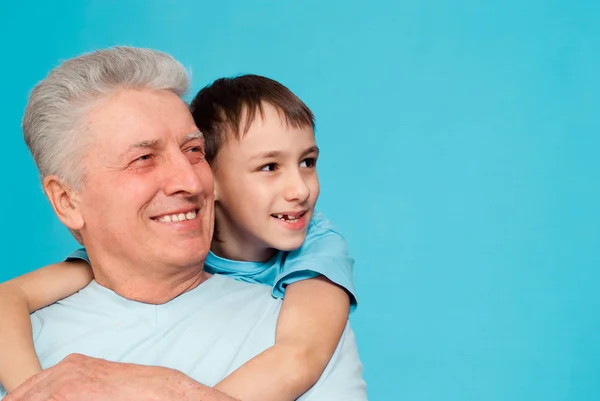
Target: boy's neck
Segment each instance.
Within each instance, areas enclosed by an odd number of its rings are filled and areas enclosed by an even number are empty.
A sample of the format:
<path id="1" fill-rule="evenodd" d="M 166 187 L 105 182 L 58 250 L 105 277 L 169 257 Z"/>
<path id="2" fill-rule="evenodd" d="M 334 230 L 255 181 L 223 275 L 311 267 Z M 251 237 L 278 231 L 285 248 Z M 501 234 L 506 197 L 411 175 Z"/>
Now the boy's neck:
<path id="1" fill-rule="evenodd" d="M 236 261 L 257 262 L 266 262 L 276 255 L 277 250 L 273 248 L 267 247 L 265 243 L 257 239 L 247 235 L 240 228 L 221 207 L 217 201 L 215 204 L 215 217 L 214 232 L 211 245 L 211 251 L 216 255 L 222 258 Z"/>
<path id="2" fill-rule="evenodd" d="M 272 248 L 260 248 L 254 247 L 248 244 L 241 244 L 236 241 L 229 239 L 226 241 L 221 241 L 214 237 L 211 247 L 212 252 L 219 257 L 231 260 L 253 262 L 265 262 L 271 259 L 277 252 L 277 250 Z"/>

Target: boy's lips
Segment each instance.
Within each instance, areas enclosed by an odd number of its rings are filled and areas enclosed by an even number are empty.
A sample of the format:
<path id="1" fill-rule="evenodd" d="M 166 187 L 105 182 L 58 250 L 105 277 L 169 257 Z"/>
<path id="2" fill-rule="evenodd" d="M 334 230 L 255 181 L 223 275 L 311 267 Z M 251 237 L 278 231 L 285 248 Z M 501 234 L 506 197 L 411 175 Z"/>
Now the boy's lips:
<path id="1" fill-rule="evenodd" d="M 283 225 L 285 229 L 296 231 L 304 229 L 306 225 L 306 216 L 307 210 L 302 211 L 278 213 L 270 215 L 274 218 L 278 220 L 279 224 Z"/>
<path id="2" fill-rule="evenodd" d="M 300 218 L 305 215 L 307 211 L 305 210 L 301 210 L 299 211 L 288 211 L 280 213 L 275 213 L 270 216 L 272 216 L 279 219 L 290 220 L 295 220 Z"/>

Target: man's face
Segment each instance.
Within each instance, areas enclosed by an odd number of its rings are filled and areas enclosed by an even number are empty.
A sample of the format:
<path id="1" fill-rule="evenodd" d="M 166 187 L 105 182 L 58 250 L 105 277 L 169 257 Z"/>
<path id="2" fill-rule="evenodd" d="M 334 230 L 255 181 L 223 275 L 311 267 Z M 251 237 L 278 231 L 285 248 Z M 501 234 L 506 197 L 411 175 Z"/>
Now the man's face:
<path id="1" fill-rule="evenodd" d="M 263 104 L 264 115 L 257 114 L 247 133 L 239 139 L 232 138 L 225 142 L 215 158 L 213 169 L 215 175 L 217 226 L 219 239 L 233 245 L 239 254 L 234 256 L 244 259 L 262 260 L 272 249 L 287 250 L 297 249 L 302 245 L 320 190 L 316 168 L 318 153 L 312 127 L 296 128 L 289 126 L 277 109 L 269 104 Z"/>
<path id="2" fill-rule="evenodd" d="M 107 255 L 110 262 L 128 263 L 145 271 L 164 271 L 165 266 L 177 268 L 201 264 L 209 251 L 213 228 L 213 176 L 204 156 L 204 143 L 185 104 L 173 93 L 162 91 L 122 90 L 90 111 L 85 121 L 87 131 L 91 144 L 84 158 L 85 182 L 80 194 L 84 225 L 81 231 L 86 248 L 96 250 L 96 254 Z"/>

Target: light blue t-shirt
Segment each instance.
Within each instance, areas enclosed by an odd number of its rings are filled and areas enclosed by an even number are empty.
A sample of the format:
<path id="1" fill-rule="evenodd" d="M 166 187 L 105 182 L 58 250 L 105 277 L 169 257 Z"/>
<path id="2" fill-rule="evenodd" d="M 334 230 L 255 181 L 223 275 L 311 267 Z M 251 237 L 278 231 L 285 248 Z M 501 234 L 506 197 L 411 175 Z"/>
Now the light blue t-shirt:
<path id="1" fill-rule="evenodd" d="M 277 321 L 282 301 L 271 296 L 271 290 L 266 286 L 250 284 L 221 275 L 214 275 L 197 287 L 161 305 L 155 305 L 128 300 L 93 281 L 79 292 L 32 314 L 31 318 L 35 350 L 44 369 L 53 366 L 73 352 L 112 361 L 161 366 L 179 370 L 202 384 L 213 386 L 248 361 L 274 344 Z M 362 368 L 353 332 L 348 324 L 333 356 L 318 382 L 298 400 L 305 401 L 366 401 L 366 385 L 362 376 Z M 7 393 L 0 386 L 0 399 Z"/>
<path id="2" fill-rule="evenodd" d="M 357 305 L 357 301 L 353 277 L 354 260 L 349 254 L 344 238 L 322 213 L 315 212 L 309 224 L 305 240 L 301 248 L 290 252 L 279 252 L 270 260 L 266 262 L 254 262 L 238 261 L 222 258 L 211 252 L 207 255 L 205 263 L 205 271 L 214 274 L 226 275 L 237 280 L 266 285 L 272 288 L 272 295 L 277 298 L 283 298 L 286 286 L 298 281 L 316 277 L 321 275 L 345 289 L 349 293 L 351 304 L 350 310 L 353 311 Z M 66 260 L 82 259 L 90 263 L 85 248 L 76 250 Z"/>

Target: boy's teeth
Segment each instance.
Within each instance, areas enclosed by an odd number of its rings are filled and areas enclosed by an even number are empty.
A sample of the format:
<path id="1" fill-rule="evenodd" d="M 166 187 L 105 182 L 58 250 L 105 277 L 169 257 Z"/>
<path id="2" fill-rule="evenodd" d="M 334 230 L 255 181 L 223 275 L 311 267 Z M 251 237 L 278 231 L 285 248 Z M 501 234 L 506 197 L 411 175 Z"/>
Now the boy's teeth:
<path id="1" fill-rule="evenodd" d="M 163 216 L 158 219 L 161 222 L 178 222 L 188 220 L 192 220 L 196 218 L 197 214 L 195 210 L 185 213 L 180 213 L 171 215 L 167 215 Z"/>
<path id="2" fill-rule="evenodd" d="M 300 219 L 291 215 L 283 214 L 274 214 L 273 216 L 281 220 L 286 222 L 293 223 L 297 222 Z"/>

